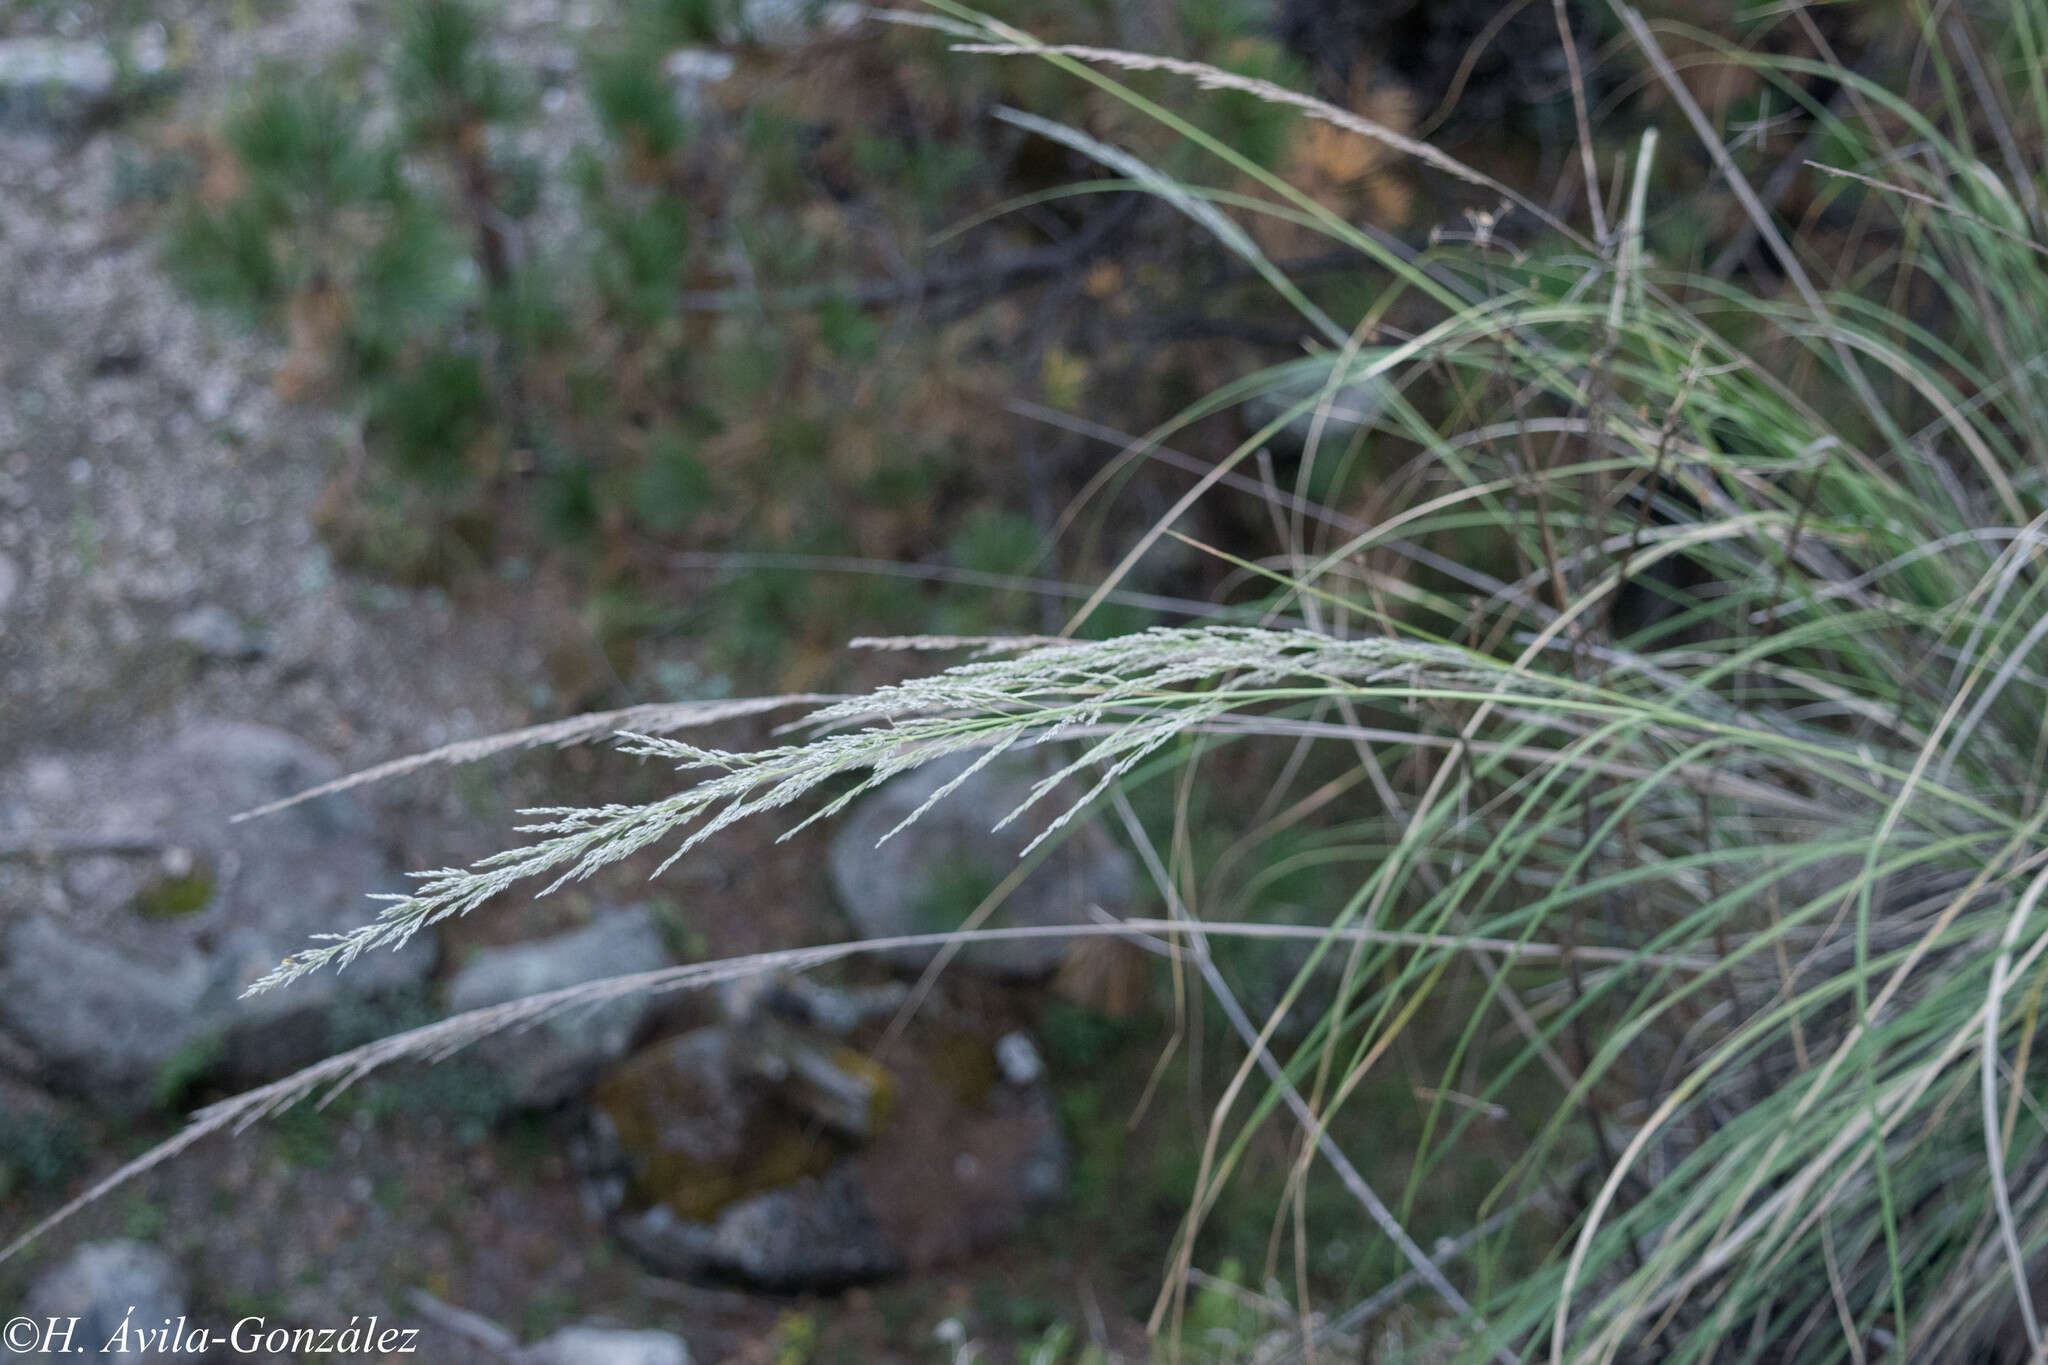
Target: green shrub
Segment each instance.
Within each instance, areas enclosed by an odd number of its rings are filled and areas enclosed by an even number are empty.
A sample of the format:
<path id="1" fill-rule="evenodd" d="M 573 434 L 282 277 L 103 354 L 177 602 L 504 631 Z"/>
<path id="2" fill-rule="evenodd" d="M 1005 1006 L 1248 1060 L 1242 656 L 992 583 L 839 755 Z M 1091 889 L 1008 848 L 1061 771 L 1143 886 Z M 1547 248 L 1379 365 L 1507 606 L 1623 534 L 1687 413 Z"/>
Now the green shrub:
<path id="1" fill-rule="evenodd" d="M 62 1186 L 82 1169 L 88 1149 L 82 1125 L 64 1114 L 0 1113 L 0 1200 L 20 1191 L 49 1191 Z"/>
<path id="2" fill-rule="evenodd" d="M 503 288 L 492 292 L 483 305 L 487 330 L 523 353 L 530 354 L 566 345 L 574 337 L 573 321 L 559 291 L 555 263 L 539 260 L 514 271 Z"/>
<path id="3" fill-rule="evenodd" d="M 166 264 L 196 298 L 232 309 L 253 321 L 265 320 L 286 292 L 285 272 L 272 248 L 270 216 L 256 199 L 241 198 L 213 212 L 191 207 L 179 215 L 166 246 Z"/>
<path id="4" fill-rule="evenodd" d="M 680 201 L 657 196 L 630 209 L 609 205 L 597 215 L 598 240 L 593 246 L 591 261 L 598 294 L 619 314 L 644 326 L 655 324 L 672 310 L 689 255 L 691 236 L 688 214 Z"/>
<path id="5" fill-rule="evenodd" d="M 212 1077 L 226 1055 L 225 1039 L 216 1034 L 209 1034 L 181 1045 L 163 1062 L 155 1078 L 151 1096 L 152 1103 L 158 1109 L 173 1110 L 187 1103 L 202 1084 Z"/>
<path id="6" fill-rule="evenodd" d="M 665 162 L 678 154 L 687 142 L 687 130 L 673 89 L 660 65 L 661 49 L 638 48 L 596 53 L 585 59 L 591 101 L 603 128 L 621 147 L 651 162 Z"/>
<path id="7" fill-rule="evenodd" d="M 481 360 L 471 353 L 441 349 L 427 354 L 386 381 L 372 406 L 371 425 L 379 445 L 399 470 L 432 488 L 450 489 L 460 484 L 469 465 L 472 446 L 488 429 L 492 403 Z"/>
<path id="8" fill-rule="evenodd" d="M 463 278 L 464 250 L 449 231 L 445 210 L 433 201 L 408 193 L 388 202 L 379 220 L 381 232 L 346 274 L 354 316 L 348 333 L 365 375 L 377 376 L 423 335 L 431 335 L 451 325 L 473 298 L 476 286 Z"/>
<path id="9" fill-rule="evenodd" d="M 671 534 L 687 529 L 711 504 L 714 490 L 712 476 L 696 452 L 693 441 L 680 430 L 667 429 L 656 438 L 638 474 L 634 491 L 634 506 L 640 522 L 652 531 Z"/>
<path id="10" fill-rule="evenodd" d="M 330 78 L 274 68 L 259 79 L 249 96 L 227 121 L 224 136 L 249 184 L 244 193 L 275 204 L 278 217 L 322 214 L 390 195 L 397 187 L 398 166 L 390 150 L 365 141 L 361 131 L 366 111 Z"/>
<path id="11" fill-rule="evenodd" d="M 821 339 L 832 355 L 843 361 L 863 363 L 873 359 L 882 334 L 882 324 L 849 299 L 835 295 L 822 302 L 815 311 Z"/>
<path id="12" fill-rule="evenodd" d="M 523 103 L 511 91 L 505 73 L 486 51 L 487 36 L 482 18 L 468 0 L 410 0 L 403 13 L 395 63 L 396 86 L 400 101 L 411 123 L 410 135 L 417 140 L 451 142 L 472 125 L 499 121 L 518 113 Z"/>
<path id="13" fill-rule="evenodd" d="M 635 0 L 629 10 L 628 29 L 637 44 L 649 50 L 667 51 L 678 46 L 715 42 L 720 37 L 720 26 L 729 19 L 730 0 Z"/>
<path id="14" fill-rule="evenodd" d="M 594 538 L 599 526 L 600 504 L 594 472 L 588 462 L 570 457 L 558 459 L 545 473 L 541 513 L 542 523 L 553 540 L 569 545 L 588 545 Z"/>

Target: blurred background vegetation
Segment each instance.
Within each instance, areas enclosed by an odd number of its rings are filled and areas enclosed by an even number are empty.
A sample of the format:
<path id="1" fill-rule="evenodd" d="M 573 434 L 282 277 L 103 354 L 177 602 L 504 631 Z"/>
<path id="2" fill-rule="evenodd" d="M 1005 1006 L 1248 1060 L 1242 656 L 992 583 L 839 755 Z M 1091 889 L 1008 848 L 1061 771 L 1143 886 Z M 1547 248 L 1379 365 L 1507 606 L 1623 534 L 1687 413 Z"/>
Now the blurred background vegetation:
<path id="1" fill-rule="evenodd" d="M 999 106 L 1048 111 L 1175 174 L 1200 153 L 1168 128 L 1040 63 L 951 52 L 943 33 L 803 0 L 621 0 L 588 28 L 573 71 L 531 71 L 495 56 L 489 4 L 432 0 L 390 7 L 346 60 L 256 73 L 220 127 L 191 130 L 137 177 L 161 203 L 167 264 L 187 288 L 289 344 L 272 380 L 280 396 L 345 407 L 361 437 L 337 469 L 319 524 L 339 563 L 372 577 L 483 593 L 544 570 L 572 581 L 609 668 L 564 668 L 557 704 L 568 709 L 668 693 L 814 688 L 844 669 L 848 636 L 1048 629 L 1189 480 L 1155 465 L 1090 485 L 1116 447 L 1223 385 L 1288 362 L 1316 344 L 1265 281 L 1180 214 L 1071 150 L 990 116 Z M 1011 6 L 998 16 L 1058 40 L 1169 52 L 1313 92 L 1450 151 L 1569 215 L 1574 116 L 1564 47 L 1548 5 L 1108 1 Z M 1133 87 L 1352 220 L 1414 245 L 1486 231 L 1533 246 L 1532 223 L 1371 143 L 1252 97 L 1136 73 Z M 1714 43 L 1831 56 L 1875 70 L 1902 54 L 1903 8 L 1871 2 L 1783 14 L 1767 6 L 1683 7 L 1705 93 L 1746 161 L 1814 232 L 1856 230 L 1812 195 L 1813 121 L 1751 70 L 1710 60 Z M 1660 163 L 1654 251 L 1729 278 L 1770 266 L 1700 157 Z M 1609 13 L 1595 6 L 1568 11 L 1605 158 L 1667 112 Z M 1333 316 L 1357 316 L 1380 287 L 1312 233 L 1260 215 L 1247 225 L 1283 273 Z M 1102 635 L 1211 610 L 1217 565 L 1159 554 L 1083 630 Z M 1345 511 L 1370 509 L 1406 453 L 1395 441 L 1318 462 L 1306 496 Z M 1181 453 L 1210 464 L 1269 413 L 1234 405 L 1177 437 Z M 1202 510 L 1223 542 L 1267 517 L 1254 496 L 1225 497 Z M 1444 553 L 1483 557 L 1486 537 L 1437 533 Z M 1484 395 L 1444 391 L 1441 410 L 1468 409 Z M 1292 397 L 1278 369 L 1263 387 Z"/>
<path id="2" fill-rule="evenodd" d="M 191 292 L 286 340 L 276 391 L 353 412 L 361 442 L 337 470 L 320 526 L 341 564 L 372 576 L 481 592 L 545 568 L 574 580 L 611 671 L 563 679 L 565 708 L 645 695 L 642 649 L 692 692 L 816 687 L 840 667 L 847 636 L 1047 629 L 1188 479 L 1154 467 L 1076 503 L 1115 446 L 1221 384 L 1301 354 L 1300 324 L 1251 271 L 1176 213 L 1068 149 L 990 117 L 992 108 L 1050 109 L 1173 172 L 1196 153 L 1161 127 L 1041 64 L 957 54 L 930 28 L 862 20 L 847 7 L 630 0 L 591 26 L 573 73 L 521 70 L 493 55 L 490 6 L 438 0 L 405 8 L 346 60 L 309 70 L 279 64 L 254 76 L 221 127 L 196 130 L 142 177 L 164 201 L 167 263 Z M 1234 2 L 1020 6 L 1003 17 L 1073 42 L 1154 46 L 1341 99 L 1391 127 L 1430 132 L 1533 186 L 1555 178 L 1572 126 L 1557 29 L 1546 7 L 1299 5 Z M 1137 88 L 1346 214 L 1395 236 L 1465 226 L 1463 198 L 1367 143 L 1242 94 L 1205 94 L 1172 77 L 1136 77 Z M 1101 634 L 1204 610 L 1217 574 L 1187 557 L 1154 564 L 1086 627 Z M 1334 315 L 1356 312 L 1377 290 L 1343 254 L 1317 259 L 1314 235 L 1263 219 L 1252 228 L 1285 271 Z M 1349 458 L 1322 462 L 1308 496 L 1348 509 L 1371 501 L 1376 470 Z M 1243 433 L 1240 413 L 1228 411 L 1183 438 L 1184 453 L 1211 462 Z M 1591 12 L 1577 34 L 1589 60 L 1614 34 Z M 1242 497 L 1217 516 L 1264 517 Z M 1627 99 L 1620 73 L 1602 70 L 1602 88 Z M 1729 92 L 1729 118 L 1762 95 Z"/>

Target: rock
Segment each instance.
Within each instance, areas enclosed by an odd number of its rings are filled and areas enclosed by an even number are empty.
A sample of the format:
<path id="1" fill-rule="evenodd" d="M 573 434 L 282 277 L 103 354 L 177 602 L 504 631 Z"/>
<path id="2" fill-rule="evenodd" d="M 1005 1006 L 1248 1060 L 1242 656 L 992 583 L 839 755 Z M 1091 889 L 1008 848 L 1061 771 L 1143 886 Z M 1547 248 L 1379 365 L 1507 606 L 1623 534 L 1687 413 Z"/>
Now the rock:
<path id="1" fill-rule="evenodd" d="M 13 560 L 5 554 L 0 554 L 0 617 L 4 615 L 11 600 L 15 595 L 20 585 L 20 574 Z"/>
<path id="2" fill-rule="evenodd" d="M 516 946 L 483 950 L 472 956 L 450 984 L 446 1003 L 451 1012 L 465 1012 L 606 978 L 655 970 L 667 965 L 667 954 L 652 916 L 644 906 L 603 914 L 584 929 Z M 515 1107 L 540 1108 L 563 1102 L 586 1090 L 605 1066 L 627 1055 L 652 1006 L 645 994 L 575 1008 L 525 1028 L 489 1037 L 478 1045 L 478 1053 L 506 1080 L 509 1100 Z"/>
<path id="3" fill-rule="evenodd" d="M 626 1171 L 603 1188 L 614 1199 L 630 1186 L 641 1204 L 613 1218 L 614 1232 L 633 1253 L 664 1274 L 737 1280 L 771 1291 L 823 1290 L 949 1262 L 998 1242 L 1065 1190 L 1065 1152 L 1046 1086 L 1005 1082 L 994 1044 L 954 1029 L 934 1037 L 914 1026 L 914 1037 L 889 1054 L 889 1068 L 770 1019 L 698 1030 L 647 1050 L 615 1070 L 598 1086 L 594 1166 Z"/>
<path id="4" fill-rule="evenodd" d="M 168 1353 L 119 1348 L 125 1322 L 129 1333 L 159 1330 L 166 1319 L 174 1322 L 187 1311 L 182 1276 L 164 1253 L 141 1243 L 119 1240 L 87 1244 L 32 1285 L 20 1309 L 23 1316 L 37 1322 L 78 1318 L 65 1359 L 86 1365 L 101 1361 L 140 1365 L 172 1361 L 175 1357 Z M 0 1346 L 0 1360 L 25 1362 L 46 1359 L 55 1354 L 10 1353 Z M 118 1349 L 102 1352 L 111 1341 Z"/>
<path id="5" fill-rule="evenodd" d="M 82 1089 L 122 1092 L 105 1096 L 119 1108 L 144 1108 L 151 1098 L 149 1090 L 188 1035 L 191 1021 L 206 1010 L 209 996 L 215 996 L 213 968 L 202 952 L 185 950 L 156 969 L 120 949 L 89 938 L 47 916 L 32 916 L 13 925 L 6 938 L 0 976 L 6 995 L 0 1006 L 18 1033 L 29 1039 L 49 1069 L 73 1072 Z M 214 1030 L 190 1032 L 190 1041 L 201 1050 L 212 1046 Z"/>
<path id="6" fill-rule="evenodd" d="M 1029 756 L 1001 757 L 885 842 L 880 840 L 974 761 L 963 755 L 933 763 L 891 781 L 861 801 L 834 837 L 827 860 L 834 891 L 860 933 L 869 939 L 952 930 L 1015 866 L 1023 850 L 1079 793 L 1057 791 L 999 830 L 997 826 L 1026 800 L 1043 771 Z M 1137 879 L 1130 857 L 1099 829 L 1084 824 L 1051 852 L 987 922 L 989 927 L 1087 923 L 1092 906 L 1116 914 L 1132 896 Z M 1062 938 L 971 944 L 953 961 L 1004 977 L 1028 979 L 1045 976 L 1057 968 L 1069 944 Z M 936 949 L 898 949 L 888 955 L 898 966 L 916 970 L 931 961 Z"/>
<path id="7" fill-rule="evenodd" d="M 86 1156 L 85 1131 L 73 1113 L 61 1102 L 37 1087 L 0 1073 L 0 1201 L 26 1189 L 54 1189 L 72 1176 Z"/>
<path id="8" fill-rule="evenodd" d="M 1044 1077 L 1045 1067 L 1036 1047 L 1030 1037 L 1021 1031 L 1013 1031 L 998 1040 L 995 1050 L 996 1061 L 1005 1081 L 1016 1086 L 1031 1086 Z"/>
<path id="9" fill-rule="evenodd" d="M 816 1043 L 795 1031 L 765 1021 L 753 1028 L 748 1061 L 754 1075 L 777 1090 L 782 1103 L 838 1136 L 854 1143 L 872 1139 L 886 1122 L 894 1096 L 889 1072 L 858 1052 L 842 1046 Z"/>
<path id="10" fill-rule="evenodd" d="M 4 1029 L 0 1027 L 0 1081 L 23 1081 L 37 1070 L 38 1062 L 36 1054 L 27 1045 Z"/>
<path id="11" fill-rule="evenodd" d="M 895 1014 L 909 997 L 910 988 L 907 982 L 891 981 L 878 986 L 849 988 L 827 986 L 801 974 L 792 974 L 783 979 L 751 978 L 766 982 L 764 1003 L 778 1015 L 832 1037 L 846 1038 L 868 1022 Z"/>
<path id="12" fill-rule="evenodd" d="M 1374 377 L 1341 384 L 1328 397 L 1328 408 L 1322 413 L 1321 442 L 1324 447 L 1341 446 L 1358 430 L 1374 422 L 1385 408 L 1389 387 L 1384 379 Z M 1321 404 L 1330 369 L 1329 362 L 1312 360 L 1291 367 L 1296 376 L 1251 397 L 1245 403 L 1245 418 L 1254 430 L 1261 429 L 1304 404 Z M 1298 450 L 1304 448 L 1317 423 L 1318 407 L 1312 406 L 1290 418 L 1276 439 Z"/>
<path id="13" fill-rule="evenodd" d="M 261 657 L 267 652 L 268 643 L 264 634 L 220 606 L 208 604 L 183 613 L 171 624 L 171 638 L 189 647 L 202 658 L 233 662 L 247 662 Z"/>
<path id="14" fill-rule="evenodd" d="M 758 1148 L 750 1151 L 750 1130 L 763 1103 L 736 1056 L 740 1046 L 731 1030 L 707 1027 L 656 1044 L 607 1074 L 595 1089 L 595 1120 L 646 1197 L 659 1201 L 674 1195 L 685 1217 L 708 1217 L 734 1198 L 749 1192 L 749 1164 L 765 1156 Z M 800 1168 L 765 1174 L 755 1189 L 801 1173 Z"/>
<path id="15" fill-rule="evenodd" d="M 710 100 L 712 87 L 721 85 L 733 75 L 737 67 L 737 59 L 730 53 L 708 48 L 680 48 L 670 53 L 664 62 L 664 71 L 675 88 L 677 105 L 687 117 L 703 113 Z"/>
<path id="16" fill-rule="evenodd" d="M 797 47 L 817 36 L 844 33 L 860 23 L 865 13 L 863 6 L 843 0 L 742 0 L 732 8 L 732 18 L 721 25 L 720 40 L 727 44 L 752 43 L 778 47 Z"/>
<path id="17" fill-rule="evenodd" d="M 22 36 L 0 41 L 0 126 L 47 131 L 70 131 L 111 115 L 117 107 L 127 85 L 161 77 L 165 63 L 161 45 L 139 45 L 127 55 L 128 71 L 125 79 L 121 59 L 98 42 Z"/>
<path id="18" fill-rule="evenodd" d="M 686 1220 L 708 1220 L 740 1199 L 828 1169 L 852 1142 L 872 1138 L 886 1122 L 892 1097 L 889 1074 L 851 1049 L 814 1042 L 769 1020 L 744 1028 L 702 1028 L 656 1044 L 609 1072 L 594 1090 L 597 1110 L 609 1127 L 635 1184 L 651 1200 L 665 1203 Z"/>
<path id="19" fill-rule="evenodd" d="M 114 57 L 97 43 L 25 36 L 0 42 L 0 122 L 17 127 L 50 128 L 78 125 L 98 115 L 111 102 L 120 71 Z"/>
<path id="20" fill-rule="evenodd" d="M 366 810 L 346 797 L 327 797 L 246 824 L 228 824 L 229 815 L 338 775 L 334 764 L 287 733 L 249 725 L 205 721 L 188 727 L 161 746 L 138 753 L 83 754 L 31 762 L 0 778 L 0 827 L 31 846 L 48 840 L 50 858 L 0 864 L 0 1022 L 35 1051 L 45 1078 L 122 1111 L 147 1108 L 167 1086 L 221 1065 L 238 1081 L 270 1076 L 317 1059 L 345 1040 L 350 1015 L 377 1010 L 377 1000 L 418 987 L 431 967 L 433 947 L 421 938 L 399 952 L 371 952 L 344 970 L 320 972 L 284 990 L 244 1001 L 240 990 L 316 934 L 349 927 L 375 912 L 365 893 L 404 889 Z"/>
<path id="21" fill-rule="evenodd" d="M 619 1330 L 579 1326 L 563 1329 L 519 1354 L 520 1365 L 690 1365 L 691 1355 L 682 1339 L 668 1332 Z"/>
<path id="22" fill-rule="evenodd" d="M 1413 109 L 1436 109 L 1455 94 L 1445 126 L 1460 138 L 1479 128 L 1523 127 L 1532 135 L 1545 126 L 1567 127 L 1571 116 L 1563 92 L 1570 88 L 1571 70 L 1556 19 L 1537 5 L 1509 11 L 1493 0 L 1281 0 L 1271 8 L 1271 34 L 1313 70 L 1325 92 L 1370 89 L 1389 76 L 1411 91 Z M 1565 0 L 1591 99 L 1596 104 L 1607 97 L 1621 77 L 1596 58 L 1597 24 L 1576 0 Z"/>
<path id="23" fill-rule="evenodd" d="M 658 1271 L 689 1278 L 712 1277 L 736 1279 L 773 1293 L 835 1289 L 895 1274 L 905 1268 L 861 1194 L 853 1168 L 842 1163 L 821 1176 L 808 1176 L 732 1204 L 709 1223 L 681 1220 L 669 1206 L 660 1204 L 615 1223 L 615 1232 L 628 1249 Z"/>

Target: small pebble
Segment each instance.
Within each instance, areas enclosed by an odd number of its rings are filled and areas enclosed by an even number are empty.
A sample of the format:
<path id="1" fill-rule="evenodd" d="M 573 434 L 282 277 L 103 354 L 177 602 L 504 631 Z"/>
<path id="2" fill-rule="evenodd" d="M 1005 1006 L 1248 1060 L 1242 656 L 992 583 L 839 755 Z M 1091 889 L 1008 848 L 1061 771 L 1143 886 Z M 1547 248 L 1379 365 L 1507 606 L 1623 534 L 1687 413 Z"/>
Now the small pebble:
<path id="1" fill-rule="evenodd" d="M 1045 1070 L 1040 1054 L 1031 1039 L 1021 1031 L 1006 1034 L 997 1042 L 995 1050 L 999 1069 L 1007 1082 L 1019 1087 L 1033 1084 L 1043 1077 Z"/>

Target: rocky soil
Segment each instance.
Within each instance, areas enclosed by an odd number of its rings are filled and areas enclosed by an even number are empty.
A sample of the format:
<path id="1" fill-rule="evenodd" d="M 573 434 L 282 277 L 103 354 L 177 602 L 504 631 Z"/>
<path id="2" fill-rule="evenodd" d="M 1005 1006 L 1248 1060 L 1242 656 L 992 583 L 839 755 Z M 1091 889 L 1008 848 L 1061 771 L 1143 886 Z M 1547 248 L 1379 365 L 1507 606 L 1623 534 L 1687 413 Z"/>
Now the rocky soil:
<path id="1" fill-rule="evenodd" d="M 229 814 L 348 768 L 560 714 L 565 655 L 605 699 L 647 700 L 605 670 L 568 590 L 532 568 L 450 594 L 361 580 L 335 568 L 314 527 L 323 491 L 359 454 L 350 413 L 284 402 L 274 382 L 284 348 L 192 306 L 162 274 L 147 206 L 152 153 L 218 116 L 236 82 L 277 56 L 309 61 L 369 40 L 384 7 L 338 0 L 253 5 L 28 6 L 0 16 L 0 1239 L 167 1131 L 177 1109 L 430 1015 L 670 962 L 842 936 L 818 835 L 764 856 L 771 829 L 708 850 L 642 901 L 624 883 L 492 915 L 259 1008 L 235 999 L 240 986 L 307 935 L 361 918 L 406 867 L 448 865 L 496 847 L 527 797 L 572 798 L 628 771 L 589 755 L 543 756 L 321 801 L 254 824 L 228 825 Z M 284 1325 L 340 1325 L 373 1314 L 421 1328 L 432 1359 L 602 1365 L 767 1359 L 792 1301 L 691 1284 L 653 1269 L 716 1273 L 787 1293 L 921 1270 L 958 1297 L 964 1261 L 997 1246 L 1062 1189 L 1062 1136 L 1035 1052 L 996 991 L 914 1030 L 882 1064 L 863 1057 L 904 995 L 872 974 L 848 993 L 788 983 L 778 1002 L 634 1001 L 561 1016 L 432 1068 L 405 1070 L 338 1105 L 206 1141 L 0 1267 L 0 1305 L 101 1319 L 128 1306 L 223 1327 L 252 1313 Z M 719 1148 L 735 1197 L 692 1208 L 612 1147 L 594 1152 L 592 1093 L 618 1097 L 659 1069 L 647 1057 L 710 1038 L 743 1132 L 815 1145 L 833 1086 L 866 1078 L 878 1108 L 769 1179 L 759 1150 Z M 508 56 L 531 72 L 572 73 L 583 4 L 523 0 L 506 6 Z M 669 1084 L 629 1102 L 699 1120 Z M 1129 872 L 1091 844 L 1089 876 L 1121 888 Z M 1034 916 L 1074 919 L 1086 905 L 1054 895 Z M 614 1235 L 665 1213 L 668 1237 Z M 567 92 L 547 104 L 570 122 L 585 115 Z M 887 868 L 856 872 L 872 902 Z"/>

